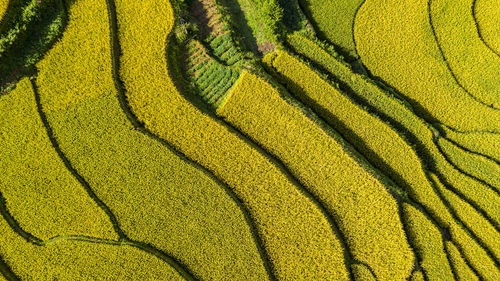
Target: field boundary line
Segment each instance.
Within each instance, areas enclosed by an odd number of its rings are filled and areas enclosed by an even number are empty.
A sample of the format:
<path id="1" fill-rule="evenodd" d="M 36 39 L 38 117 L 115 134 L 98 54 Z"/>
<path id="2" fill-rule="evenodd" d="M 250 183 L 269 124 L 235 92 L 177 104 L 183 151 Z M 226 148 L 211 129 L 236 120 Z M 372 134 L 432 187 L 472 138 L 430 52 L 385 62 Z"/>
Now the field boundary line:
<path id="1" fill-rule="evenodd" d="M 434 40 L 438 48 L 440 55 L 442 58 L 446 66 L 453 78 L 453 79 L 458 86 L 474 100 L 479 103 L 494 110 L 500 110 L 500 108 L 496 108 L 490 105 L 486 104 L 475 96 L 470 93 L 468 89 L 466 89 L 458 79 L 455 73 L 452 69 L 445 55 L 437 35 L 437 33 L 435 29 L 435 26 L 432 15 L 432 8 L 431 8 L 433 0 L 428 0 L 427 5 L 427 13 Z"/>
<path id="2" fill-rule="evenodd" d="M 113 79 L 117 93 L 117 98 L 121 108 L 128 120 L 134 128 L 151 139 L 159 143 L 171 151 L 177 156 L 187 163 L 196 168 L 220 185 L 229 196 L 236 204 L 241 211 L 249 228 L 269 278 L 272 281 L 277 280 L 274 274 L 268 254 L 263 245 L 262 240 L 259 235 L 255 223 L 248 210 L 241 200 L 227 184 L 220 180 L 206 168 L 190 159 L 184 154 L 173 147 L 166 141 L 157 136 L 145 127 L 144 123 L 140 121 L 132 111 L 127 101 L 126 90 L 120 77 L 120 64 L 121 48 L 119 38 L 116 10 L 114 0 L 106 0 L 107 4 L 110 28 L 112 72 Z M 173 31 L 167 35 L 167 43 L 173 34 Z"/>
<path id="3" fill-rule="evenodd" d="M 417 142 L 417 145 L 423 146 L 424 150 L 417 148 L 415 149 L 411 141 L 406 138 L 402 139 L 409 144 L 414 150 L 418 157 L 421 161 L 422 167 L 428 181 L 439 198 L 457 224 L 464 229 L 470 237 L 476 241 L 481 248 L 483 248 L 488 255 L 498 267 L 498 262 L 494 257 L 488 247 L 485 246 L 482 242 L 458 217 L 449 203 L 433 181 L 429 178 L 428 173 L 430 171 L 434 172 L 439 178 L 439 179 L 447 189 L 457 195 L 462 200 L 466 202 L 477 210 L 477 208 L 476 204 L 472 204 L 468 198 L 461 193 L 457 193 L 455 187 L 450 188 L 450 184 L 442 178 L 441 174 L 435 166 L 435 162 L 432 157 L 430 157 L 432 164 L 427 168 L 427 160 L 423 161 L 422 157 L 419 152 L 420 149 L 425 154 L 430 154 L 426 146 L 421 143 L 419 139 L 410 132 L 402 125 L 398 122 L 387 116 L 389 123 L 388 125 L 399 133 L 399 131 L 392 125 L 394 121 L 398 128 L 400 125 L 407 133 L 403 135 L 404 137 L 408 133 L 412 139 Z M 435 224 L 442 232 L 445 237 L 449 237 L 449 232 L 448 227 L 442 227 L 437 221 L 432 213 L 427 211 L 427 210 L 419 201 L 418 203 L 412 198 L 408 198 L 407 202 L 414 206 L 417 204 L 427 217 L 432 220 L 436 220 Z M 370 112 L 383 121 L 385 119 L 377 115 L 380 114 L 386 115 L 380 112 L 368 103 L 363 101 L 361 104 L 365 104 L 369 108 L 376 113 Z M 494 223 L 490 220 L 488 216 L 484 216 L 484 211 L 480 208 L 478 211 L 491 224 L 496 228 Z M 359 105 L 359 102 L 355 101 L 360 97 L 351 98 L 351 95 L 346 95 L 355 103 Z M 379 172 L 384 176 L 386 176 L 389 180 L 393 181 L 391 177 L 384 174 L 385 173 Z M 323 69 L 323 72 L 329 73 L 335 77 L 337 77 L 328 71 Z M 372 167 L 376 167 L 369 160 L 364 158 L 370 163 Z M 340 79 L 336 78 L 340 83 L 344 83 Z M 434 145 L 436 145 L 434 137 L 433 139 Z M 413 113 L 410 108 L 406 108 Z M 424 124 L 429 125 L 424 120 Z M 420 118 L 416 114 L 416 118 Z M 449 162 L 447 158 L 444 159 Z M 391 192 L 390 192 L 393 196 L 395 195 Z M 308 58 L 307 61 L 311 61 Z"/>
<path id="4" fill-rule="evenodd" d="M 99 208 L 103 210 L 108 217 L 112 224 L 115 231 L 119 237 L 119 239 L 125 239 L 126 236 L 120 227 L 118 220 L 114 214 L 111 210 L 96 194 L 92 189 L 87 181 L 79 173 L 72 165 L 70 161 L 66 156 L 60 147 L 58 142 L 55 136 L 45 113 L 42 106 L 40 96 L 37 85 L 33 77 L 30 81 L 35 96 L 35 100 L 38 114 L 42 122 L 47 135 L 53 147 L 57 154 L 64 164 L 66 168 L 80 184 L 84 188 L 87 193 L 93 200 L 97 204 Z"/>
<path id="5" fill-rule="evenodd" d="M 0 256 L 0 273 L 6 280 L 11 281 L 16 281 L 21 280 L 12 270 L 8 264 L 3 260 L 2 256 Z"/>
<path id="6" fill-rule="evenodd" d="M 484 38 L 483 34 L 482 34 L 478 19 L 477 18 L 477 0 L 473 0 L 472 7 L 471 5 L 471 10 L 475 25 L 478 35 L 478 36 L 484 45 L 489 49 L 496 55 L 500 57 L 500 52 L 494 49 Z"/>

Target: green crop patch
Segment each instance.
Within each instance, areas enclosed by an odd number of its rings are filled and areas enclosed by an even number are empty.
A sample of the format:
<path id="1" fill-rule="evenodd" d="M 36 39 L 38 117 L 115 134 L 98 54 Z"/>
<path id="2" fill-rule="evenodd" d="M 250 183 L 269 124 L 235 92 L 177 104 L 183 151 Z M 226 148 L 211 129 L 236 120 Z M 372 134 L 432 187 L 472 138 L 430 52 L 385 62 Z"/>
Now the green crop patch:
<path id="1" fill-rule="evenodd" d="M 214 107 L 216 107 L 223 102 L 226 95 L 229 89 L 236 81 L 240 74 L 238 69 L 226 66 L 220 63 L 213 57 L 208 54 L 206 49 L 201 42 L 195 40 L 191 40 L 184 46 L 184 69 L 187 80 L 191 82 L 194 87 L 193 91 L 205 102 Z"/>
<path id="2" fill-rule="evenodd" d="M 0 280 L 92 280 L 283 281 L 290 280 L 367 281 L 500 280 L 500 79 L 500 0 L 156 0 L 0 0 Z"/>

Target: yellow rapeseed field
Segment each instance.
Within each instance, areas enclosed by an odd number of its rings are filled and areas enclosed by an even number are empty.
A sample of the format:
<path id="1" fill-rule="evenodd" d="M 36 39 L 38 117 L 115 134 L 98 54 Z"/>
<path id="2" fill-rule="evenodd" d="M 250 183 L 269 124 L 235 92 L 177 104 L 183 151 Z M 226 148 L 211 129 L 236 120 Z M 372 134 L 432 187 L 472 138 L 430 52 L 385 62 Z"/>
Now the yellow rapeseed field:
<path id="1" fill-rule="evenodd" d="M 481 40 L 477 31 L 471 8 L 476 0 L 431 0 L 430 14 L 438 43 L 451 70 L 454 74 L 460 84 L 479 100 L 485 104 L 500 109 L 500 79 L 498 78 L 500 71 L 500 57 L 489 49 Z M 496 6 L 496 10 L 500 11 L 500 6 Z M 491 10 L 495 10 L 495 6 L 491 6 Z M 492 26 L 497 26 L 500 24 L 492 24 Z M 496 36 L 500 37 L 500 33 Z"/>
<path id="2" fill-rule="evenodd" d="M 372 72 L 400 91 L 416 109 L 420 113 L 425 114 L 426 120 L 437 121 L 461 131 L 487 131 L 500 133 L 500 111 L 478 102 L 460 87 L 453 78 L 440 53 L 432 31 L 427 10 L 428 0 L 366 0 L 360 9 L 356 18 L 355 31 L 355 37 L 358 51 L 364 63 Z"/>
<path id="3" fill-rule="evenodd" d="M 217 111 L 219 115 L 248 135 L 273 154 L 280 158 L 305 185 L 325 203 L 330 212 L 337 218 L 340 228 L 344 232 L 354 258 L 369 264 L 379 278 L 405 278 L 409 276 L 413 260 L 413 256 L 406 241 L 398 216 L 396 203 L 385 189 L 384 185 L 368 172 L 351 156 L 346 153 L 345 149 L 298 109 L 283 100 L 277 90 L 260 78 L 248 72 L 244 72 L 230 92 L 225 102 Z M 304 74 L 304 79 L 309 78 L 299 67 L 294 69 Z"/>
<path id="4" fill-rule="evenodd" d="M 356 13 L 358 9 L 365 0 L 338 0 L 334 1 L 328 0 L 299 0 L 306 13 L 309 17 L 309 20 L 313 22 L 317 32 L 327 40 L 341 47 L 342 50 L 353 57 L 357 56 L 353 36 L 353 26 Z"/>
<path id="5" fill-rule="evenodd" d="M 47 239 L 59 235 L 85 235 L 113 239 L 117 236 L 107 216 L 87 194 L 85 190 L 66 168 L 54 149 L 48 137 L 37 110 L 34 93 L 29 79 L 25 78 L 17 84 L 16 89 L 6 95 L 0 97 L 0 168 L 0 193 L 6 201 L 6 205 L 10 212 L 22 226 L 25 230 L 42 239 Z"/>
<path id="6" fill-rule="evenodd" d="M 9 2 L 9 0 L 0 0 L 0 22 L 2 22 L 2 19 L 4 15 L 7 10 Z"/>
<path id="7" fill-rule="evenodd" d="M 447 259 L 441 234 L 438 228 L 430 222 L 428 218 L 420 211 L 409 204 L 403 203 L 403 211 L 409 230 L 409 238 L 413 241 L 414 249 L 419 255 L 421 259 L 420 264 L 428 279 L 429 280 L 454 280 L 453 274 Z"/>
<path id="8" fill-rule="evenodd" d="M 500 55 L 500 25 L 498 25 L 498 20 L 500 17 L 500 0 L 478 0 L 474 2 L 473 12 L 475 16 L 476 23 L 478 26 L 478 32 L 483 39 L 486 45 L 493 51 L 498 55 Z"/>
<path id="9" fill-rule="evenodd" d="M 347 280 L 347 274 L 343 265 L 337 268 L 330 266 L 337 263 L 343 251 L 327 220 L 315 205 L 299 191 L 293 182 L 267 158 L 227 128 L 198 110 L 179 93 L 173 83 L 165 58 L 165 36 L 171 31 L 174 19 L 169 1 L 164 0 L 159 2 L 143 2 L 117 1 L 118 26 L 122 51 L 121 64 L 121 74 L 132 109 L 151 131 L 170 143 L 190 158 L 206 167 L 229 186 L 248 208 L 272 262 L 278 279 L 302 279 L 307 280 L 328 279 Z"/>
<path id="10" fill-rule="evenodd" d="M 446 251 L 448 252 L 450 262 L 459 280 L 466 280 L 477 281 L 479 280 L 478 276 L 474 273 L 461 255 L 459 251 L 455 245 L 450 241 L 446 241 L 445 244 Z"/>
<path id="11" fill-rule="evenodd" d="M 375 277 L 368 267 L 362 264 L 354 264 L 350 267 L 352 267 L 353 275 L 355 280 L 374 281 L 378 280 Z"/>
<path id="12" fill-rule="evenodd" d="M 276 281 L 299 280 L 364 281 L 500 280 L 500 0 L 157 0 L 0 0 L 0 280 L 235 280 Z"/>
<path id="13" fill-rule="evenodd" d="M 84 280 L 90 278 L 98 280 L 184 280 L 170 267 L 156 257 L 131 246 L 124 245 L 89 242 L 63 239 L 52 241 L 43 246 L 37 246 L 30 243 L 13 231 L 1 215 L 0 217 L 0 232 L 3 236 L 0 240 L 0 256 L 9 262 L 14 273 L 23 280 Z"/>
<path id="14" fill-rule="evenodd" d="M 485 182 L 498 191 L 500 191 L 500 165 L 496 162 L 480 155 L 472 153 L 457 146 L 444 138 L 439 138 L 438 144 L 444 153 L 451 162 L 463 171 Z"/>
<path id="15" fill-rule="evenodd" d="M 444 132 L 447 139 L 451 140 L 456 143 L 468 150 L 476 153 L 490 157 L 496 161 L 500 163 L 500 134 L 484 133 L 480 132 L 474 133 L 463 133 L 452 130 L 443 125 L 441 128 Z"/>
<path id="16" fill-rule="evenodd" d="M 312 51 L 307 52 L 307 55 L 325 67 L 335 75 L 339 75 L 343 82 L 346 83 L 355 90 L 357 95 L 372 106 L 409 132 L 418 142 L 430 159 L 432 164 L 429 168 L 441 174 L 450 185 L 481 208 L 494 220 L 496 224 L 500 224 L 500 199 L 492 189 L 480 182 L 462 173 L 453 167 L 443 155 L 434 142 L 434 138 L 433 133 L 429 125 L 415 114 L 408 106 L 379 88 L 361 75 L 356 75 L 348 76 L 348 70 L 340 63 L 333 63 L 337 60 L 325 52 L 319 50 L 317 45 Z M 478 137 L 469 139 L 469 134 L 463 139 L 467 139 L 468 145 L 478 147 L 483 150 L 491 151 L 495 151 L 497 135 L 493 134 L 482 134 L 470 134 Z M 293 45 L 300 47 L 300 51 L 305 51 L 304 44 L 308 46 L 315 46 L 311 41 L 305 40 L 299 40 Z M 432 199 L 431 193 L 426 193 L 429 195 L 420 196 L 419 201 L 424 202 Z M 425 205 L 428 207 L 436 204 Z M 461 137 L 466 135 L 461 133 Z M 474 140 L 478 140 L 475 144 Z M 494 154 L 497 152 L 490 152 Z"/>
<path id="17" fill-rule="evenodd" d="M 77 171 L 86 179 L 97 195 L 113 212 L 126 235 L 136 241 L 147 242 L 177 258 L 200 278 L 215 279 L 238 279 L 244 276 L 250 279 L 259 280 L 266 279 L 266 272 L 250 229 L 242 212 L 221 185 L 173 151 L 134 129 L 121 109 L 111 75 L 109 30 L 105 2 L 82 0 L 71 6 L 70 16 L 74 15 L 62 39 L 45 57 L 39 64 L 39 75 L 36 81 L 41 96 L 42 106 L 61 149 L 68 157 Z M 79 54 L 73 64 L 61 65 L 60 61 L 70 62 L 75 54 Z M 89 26 L 86 19 L 101 19 Z M 76 35 L 86 37 L 83 41 L 74 40 Z M 67 102 L 61 104 L 58 96 L 64 96 Z M 58 81 L 57 87 L 53 87 L 54 81 Z M 65 80 L 60 77 L 73 77 Z M 89 94 L 85 91 L 98 92 Z"/>

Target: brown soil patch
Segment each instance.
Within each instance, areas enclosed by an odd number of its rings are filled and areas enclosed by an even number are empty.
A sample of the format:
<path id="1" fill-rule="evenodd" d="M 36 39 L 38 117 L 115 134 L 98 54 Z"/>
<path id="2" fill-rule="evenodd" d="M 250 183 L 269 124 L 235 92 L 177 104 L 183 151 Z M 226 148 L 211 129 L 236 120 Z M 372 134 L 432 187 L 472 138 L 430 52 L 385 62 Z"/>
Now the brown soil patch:
<path id="1" fill-rule="evenodd" d="M 206 39 L 211 33 L 215 36 L 219 36 L 224 34 L 223 28 L 223 23 L 220 19 L 220 15 L 215 4 L 212 0 L 194 0 L 192 6 L 191 14 L 197 19 L 200 24 L 201 39 Z"/>

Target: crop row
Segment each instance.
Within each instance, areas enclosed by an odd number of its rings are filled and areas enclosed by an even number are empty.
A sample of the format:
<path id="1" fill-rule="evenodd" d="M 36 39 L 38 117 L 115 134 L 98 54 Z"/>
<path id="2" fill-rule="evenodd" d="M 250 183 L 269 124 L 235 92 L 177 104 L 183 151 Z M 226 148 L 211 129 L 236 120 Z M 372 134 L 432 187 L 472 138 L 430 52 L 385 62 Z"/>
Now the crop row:
<path id="1" fill-rule="evenodd" d="M 452 240 L 459 249 L 461 253 L 475 271 L 480 278 L 487 280 L 494 280 L 500 278 L 500 271 L 497 266 L 498 261 L 498 257 L 493 256 L 490 249 L 485 246 L 491 244 L 493 237 L 486 237 L 486 241 L 483 233 L 482 237 L 478 237 L 470 230 L 464 230 L 465 223 L 457 224 L 457 220 L 465 218 L 460 214 L 454 213 L 454 220 L 449 220 L 445 223 L 449 229 Z M 452 194 L 443 184 L 435 174 L 431 174 L 430 176 L 433 181 L 454 210 L 456 211 L 456 202 L 460 202 L 463 206 L 467 206 L 472 210 L 467 203 Z M 483 218 L 482 220 L 476 221 L 473 223 L 481 224 L 485 223 Z M 478 226 L 481 227 L 488 227 L 488 225 Z M 455 202 L 451 201 L 455 198 Z M 453 199 L 449 196 L 454 196 Z"/>
<path id="2" fill-rule="evenodd" d="M 460 251 L 458 249 L 454 244 L 454 243 L 450 241 L 446 241 L 445 244 L 446 250 L 448 253 L 450 261 L 450 265 L 451 265 L 457 279 L 460 280 L 464 280 L 479 281 L 478 277 L 464 259 L 461 255 Z"/>
<path id="3" fill-rule="evenodd" d="M 351 72 L 348 66 L 337 60 L 313 42 L 303 37 L 297 36 L 291 36 L 289 41 L 298 52 L 309 57 L 318 64 L 335 75 L 343 85 L 353 90 L 351 93 L 356 100 L 363 101 L 364 106 L 369 106 L 370 110 L 377 112 L 377 115 L 383 116 L 385 121 L 396 128 L 406 136 L 411 142 L 422 159 L 432 158 L 436 163 L 423 163 L 440 172 L 442 178 L 452 178 L 454 183 L 461 188 L 467 188 L 467 184 L 480 185 L 476 192 L 485 187 L 465 176 L 453 168 L 441 154 L 434 143 L 432 133 L 424 122 L 420 119 L 404 104 L 390 95 L 362 76 Z M 458 227 L 438 197 L 431 192 L 417 197 L 418 201 L 425 205 L 438 220 L 441 225 L 454 225 L 455 231 L 460 239 L 466 247 L 478 247 L 464 242 L 471 237 L 463 236 L 462 230 Z M 486 195 L 489 200 L 497 200 L 498 196 L 486 188 Z M 489 214 L 494 216 L 497 203 L 491 205 L 493 209 L 485 207 Z M 446 177 L 450 172 L 452 177 Z M 462 180 L 468 181 L 464 184 Z M 468 257 L 473 257 L 472 254 Z"/>
<path id="4" fill-rule="evenodd" d="M 9 1 L 1 1 L 0 4 L 0 22 L 1 22 L 7 10 L 9 3 Z"/>
<path id="5" fill-rule="evenodd" d="M 369 264 L 379 278 L 389 278 L 389 276 L 407 277 L 413 263 L 413 258 L 400 223 L 395 203 L 383 184 L 367 171 L 352 157 L 347 154 L 344 147 L 332 138 L 298 109 L 281 98 L 279 92 L 261 78 L 248 72 L 244 72 L 229 94 L 222 106 L 218 108 L 217 113 L 283 162 L 309 190 L 318 197 L 337 220 L 354 258 Z M 302 69 L 296 67 L 292 70 L 308 78 Z"/>
<path id="6" fill-rule="evenodd" d="M 184 62 L 188 80 L 194 85 L 196 93 L 206 102 L 212 106 L 215 106 L 222 101 L 227 91 L 235 82 L 239 75 L 239 71 L 233 68 L 222 65 L 207 53 L 202 43 L 196 40 L 192 39 L 186 45 L 185 49 L 186 55 L 184 55 L 186 61 Z"/>
<path id="7" fill-rule="evenodd" d="M 444 138 L 438 138 L 438 144 L 443 152 L 451 162 L 463 171 L 481 181 L 485 184 L 490 186 L 498 192 L 500 192 L 500 166 L 498 163 L 483 156 L 466 151 Z"/>
<path id="8" fill-rule="evenodd" d="M 418 198 L 429 198 L 429 194 L 432 194 L 432 188 L 428 183 L 418 157 L 410 146 L 388 125 L 349 99 L 345 94 L 325 80 L 306 64 L 284 51 L 278 51 L 275 55 L 270 55 L 265 59 L 267 64 L 284 83 L 293 95 L 310 107 L 330 125 L 341 133 L 344 138 L 348 141 L 377 167 L 390 175 L 400 186 L 405 187 L 405 191 Z"/>
<path id="9" fill-rule="evenodd" d="M 476 100 L 456 82 L 445 61 L 435 40 L 428 13 L 428 0 L 408 1 L 399 2 L 366 0 L 357 14 L 354 34 L 358 52 L 364 63 L 374 75 L 378 76 L 401 92 L 415 108 L 428 121 L 439 122 L 460 131 L 479 131 L 500 132 L 500 111 L 481 103 Z"/>
<path id="10" fill-rule="evenodd" d="M 138 3 L 127 1 L 117 2 L 120 41 L 122 50 L 121 63 L 121 75 L 132 110 L 151 132 L 171 144 L 186 156 L 205 167 L 230 187 L 248 209 L 254 221 L 265 250 L 273 265 L 269 273 L 280 279 L 326 279 L 332 272 L 345 267 L 343 263 L 343 249 L 325 217 L 311 201 L 298 190 L 294 182 L 288 177 L 270 160 L 228 128 L 200 111 L 185 99 L 171 80 L 179 77 L 179 70 L 168 60 L 175 59 L 175 41 L 167 40 L 167 56 L 165 60 L 156 59 L 165 55 L 165 42 L 162 36 L 156 35 L 170 33 L 175 19 L 168 0 L 159 2 Z M 156 9 L 158 4 L 168 9 Z M 147 63 L 147 71 L 140 68 Z M 255 270 L 247 265 L 245 270 Z M 150 30 L 155 32 L 146 33 L 142 30 Z M 144 11 L 144 14 L 137 13 L 136 10 Z M 156 20 L 146 20 L 149 16 Z M 141 50 L 141 54 L 137 55 L 137 50 Z"/>
<path id="11" fill-rule="evenodd" d="M 238 48 L 235 43 L 230 32 L 224 34 L 219 36 L 208 42 L 210 47 L 213 51 L 214 56 L 215 56 L 228 65 L 233 65 L 239 61 L 243 58 L 240 53 Z"/>
<path id="12" fill-rule="evenodd" d="M 366 265 L 362 264 L 354 264 L 351 266 L 353 272 L 354 280 L 375 281 L 377 280 L 374 274 Z"/>
<path id="13" fill-rule="evenodd" d="M 454 280 L 454 277 L 444 249 L 444 242 L 441 237 L 441 234 L 438 228 L 432 224 L 424 214 L 417 209 L 403 202 L 403 215 L 408 226 L 409 230 L 409 237 L 413 242 L 415 246 L 414 250 L 419 253 L 421 258 L 420 265 L 427 276 L 428 280 Z"/>

